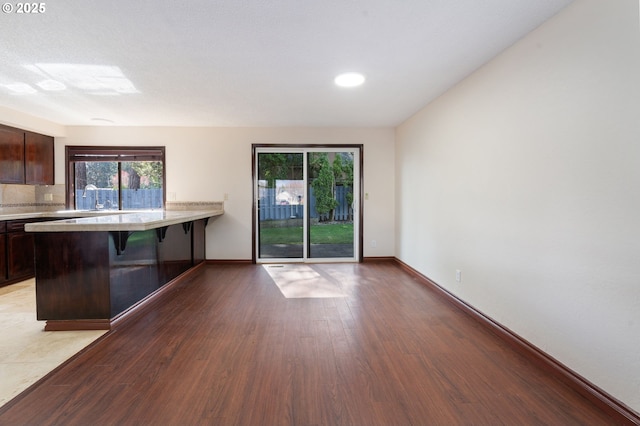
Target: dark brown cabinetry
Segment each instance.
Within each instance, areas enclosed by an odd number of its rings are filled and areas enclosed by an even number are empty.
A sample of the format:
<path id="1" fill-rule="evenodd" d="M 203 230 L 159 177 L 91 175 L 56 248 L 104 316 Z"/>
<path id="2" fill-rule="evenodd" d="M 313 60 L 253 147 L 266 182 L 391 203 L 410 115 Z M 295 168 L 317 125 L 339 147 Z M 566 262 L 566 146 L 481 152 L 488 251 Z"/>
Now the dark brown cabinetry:
<path id="1" fill-rule="evenodd" d="M 23 184 L 29 184 L 33 185 L 40 184 L 54 184 L 54 138 L 48 136 L 0 125 L 0 183 Z"/>
<path id="2" fill-rule="evenodd" d="M 0 221 L 0 286 L 12 284 L 33 277 L 35 272 L 34 234 L 25 232 L 24 227 L 25 223 L 30 223 L 51 220 L 58 220 L 62 218 L 36 218 L 32 219 L 25 219 L 4 221 Z"/>
<path id="3" fill-rule="evenodd" d="M 34 239 L 33 234 L 24 232 L 24 224 L 34 220 L 14 220 L 7 223 L 6 245 L 7 259 L 7 276 L 8 280 L 13 282 L 28 278 L 33 277 L 35 272 L 34 261 Z"/>
<path id="4" fill-rule="evenodd" d="M 35 221 L 36 220 L 13 220 L 0 222 L 0 286 L 9 284 L 33 277 L 35 273 L 34 258 L 34 239 L 33 234 L 24 232 L 24 224 Z"/>
<path id="5" fill-rule="evenodd" d="M 7 276 L 7 268 L 6 245 L 6 227 L 4 222 L 0 222 L 0 286 L 4 285 L 8 279 Z"/>
<path id="6" fill-rule="evenodd" d="M 25 183 L 35 185 L 54 185 L 54 141 L 52 137 L 30 132 L 25 132 Z"/>
<path id="7" fill-rule="evenodd" d="M 143 231 L 35 232 L 37 320 L 47 320 L 46 330 L 97 329 L 109 329 L 113 321 L 135 305 L 189 269 L 204 261 L 205 233 L 206 219 Z"/>
<path id="8" fill-rule="evenodd" d="M 18 129 L 4 126 L 0 126 L 0 183 L 17 183 L 15 184 L 25 183 L 24 168 L 24 132 Z"/>

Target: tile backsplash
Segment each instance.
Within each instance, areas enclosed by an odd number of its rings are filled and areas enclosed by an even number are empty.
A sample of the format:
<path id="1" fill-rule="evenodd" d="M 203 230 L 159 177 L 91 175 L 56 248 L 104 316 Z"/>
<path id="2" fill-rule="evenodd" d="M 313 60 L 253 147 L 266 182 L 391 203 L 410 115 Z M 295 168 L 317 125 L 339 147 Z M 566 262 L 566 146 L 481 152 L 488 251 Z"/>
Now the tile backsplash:
<path id="1" fill-rule="evenodd" d="M 65 203 L 65 185 L 32 185 L 0 184 L 0 214 L 28 213 L 33 212 L 62 210 L 66 208 Z M 223 202 L 211 202 L 207 201 L 187 202 L 174 202 L 166 202 L 165 210 L 201 210 L 214 208 L 219 209 L 223 208 Z"/>
<path id="2" fill-rule="evenodd" d="M 14 213 L 59 210 L 65 208 L 65 185 L 28 185 L 6 184 L 0 184 L 0 213 Z"/>

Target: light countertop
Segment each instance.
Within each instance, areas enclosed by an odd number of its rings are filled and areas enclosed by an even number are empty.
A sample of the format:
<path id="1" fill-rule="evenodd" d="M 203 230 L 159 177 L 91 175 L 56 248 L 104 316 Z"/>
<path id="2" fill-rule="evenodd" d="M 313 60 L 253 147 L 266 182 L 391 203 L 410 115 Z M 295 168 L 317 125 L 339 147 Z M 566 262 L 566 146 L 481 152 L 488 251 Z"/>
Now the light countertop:
<path id="1" fill-rule="evenodd" d="M 31 232 L 66 232 L 89 231 L 143 231 L 186 222 L 218 216 L 224 213 L 223 207 L 199 210 L 173 210 L 141 211 L 77 211 L 71 210 L 52 212 L 43 212 L 39 214 L 29 213 L 0 216 L 1 220 L 66 217 L 73 215 L 74 219 L 55 220 L 43 222 L 27 223 L 24 231 Z M 4 216 L 14 216 L 8 219 Z"/>
<path id="2" fill-rule="evenodd" d="M 85 217 L 93 217 L 97 216 L 108 215 L 138 212 L 130 210 L 126 211 L 110 210 L 58 210 L 56 211 L 24 212 L 14 213 L 0 213 L 0 221 L 33 219 L 46 218 L 57 218 L 64 219 L 72 217 L 76 218 Z"/>

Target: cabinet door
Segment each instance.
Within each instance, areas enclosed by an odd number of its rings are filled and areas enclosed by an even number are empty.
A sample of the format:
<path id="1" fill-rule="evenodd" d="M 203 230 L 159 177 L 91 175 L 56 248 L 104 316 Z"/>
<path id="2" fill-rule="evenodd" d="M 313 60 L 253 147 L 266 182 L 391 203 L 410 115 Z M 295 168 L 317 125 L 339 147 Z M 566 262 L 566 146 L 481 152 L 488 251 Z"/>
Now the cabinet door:
<path id="1" fill-rule="evenodd" d="M 6 234 L 7 238 L 8 262 L 8 279 L 14 279 L 22 277 L 28 277 L 33 276 L 35 271 L 34 260 L 34 237 L 32 233 L 16 232 L 10 232 Z"/>
<path id="2" fill-rule="evenodd" d="M 7 276 L 7 272 L 6 241 L 6 234 L 0 234 L 0 283 L 6 282 L 8 278 Z"/>
<path id="3" fill-rule="evenodd" d="M 25 183 L 24 168 L 24 132 L 5 126 L 0 126 L 0 183 L 12 183 L 21 184 Z"/>
<path id="4" fill-rule="evenodd" d="M 25 132 L 25 184 L 33 184 L 54 185 L 54 141 L 53 137 L 43 135 L 35 133 Z"/>

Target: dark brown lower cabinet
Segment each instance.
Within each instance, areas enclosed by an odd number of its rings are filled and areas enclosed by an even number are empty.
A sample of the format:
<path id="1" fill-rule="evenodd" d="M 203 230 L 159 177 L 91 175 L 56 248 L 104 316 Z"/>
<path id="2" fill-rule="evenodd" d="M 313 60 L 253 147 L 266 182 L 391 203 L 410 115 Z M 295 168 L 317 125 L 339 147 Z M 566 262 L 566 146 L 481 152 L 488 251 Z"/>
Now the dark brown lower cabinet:
<path id="1" fill-rule="evenodd" d="M 0 286 L 5 286 L 31 278 L 35 276 L 35 265 L 34 234 L 25 232 L 24 229 L 25 224 L 44 221 L 59 220 L 64 218 L 35 218 L 31 219 L 21 219 L 5 221 L 0 221 Z"/>
<path id="2" fill-rule="evenodd" d="M 6 246 L 6 236 L 4 232 L 0 232 L 0 286 L 5 285 L 8 279 L 7 269 Z"/>
<path id="3" fill-rule="evenodd" d="M 109 329 L 113 320 L 164 285 L 204 260 L 204 243 L 205 219 L 144 231 L 48 232 L 35 232 L 36 288 L 37 320 L 47 320 L 46 330 L 94 329 Z M 194 233 L 202 234 L 195 238 L 199 245 L 195 248 Z"/>
<path id="4" fill-rule="evenodd" d="M 35 221 L 36 220 L 13 220 L 0 222 L 0 285 L 8 285 L 34 276 L 34 242 L 33 235 L 24 231 L 24 224 Z"/>
<path id="5" fill-rule="evenodd" d="M 23 232 L 8 232 L 6 236 L 7 258 L 8 280 L 13 282 L 33 277 L 35 272 L 34 263 L 34 235 Z"/>

